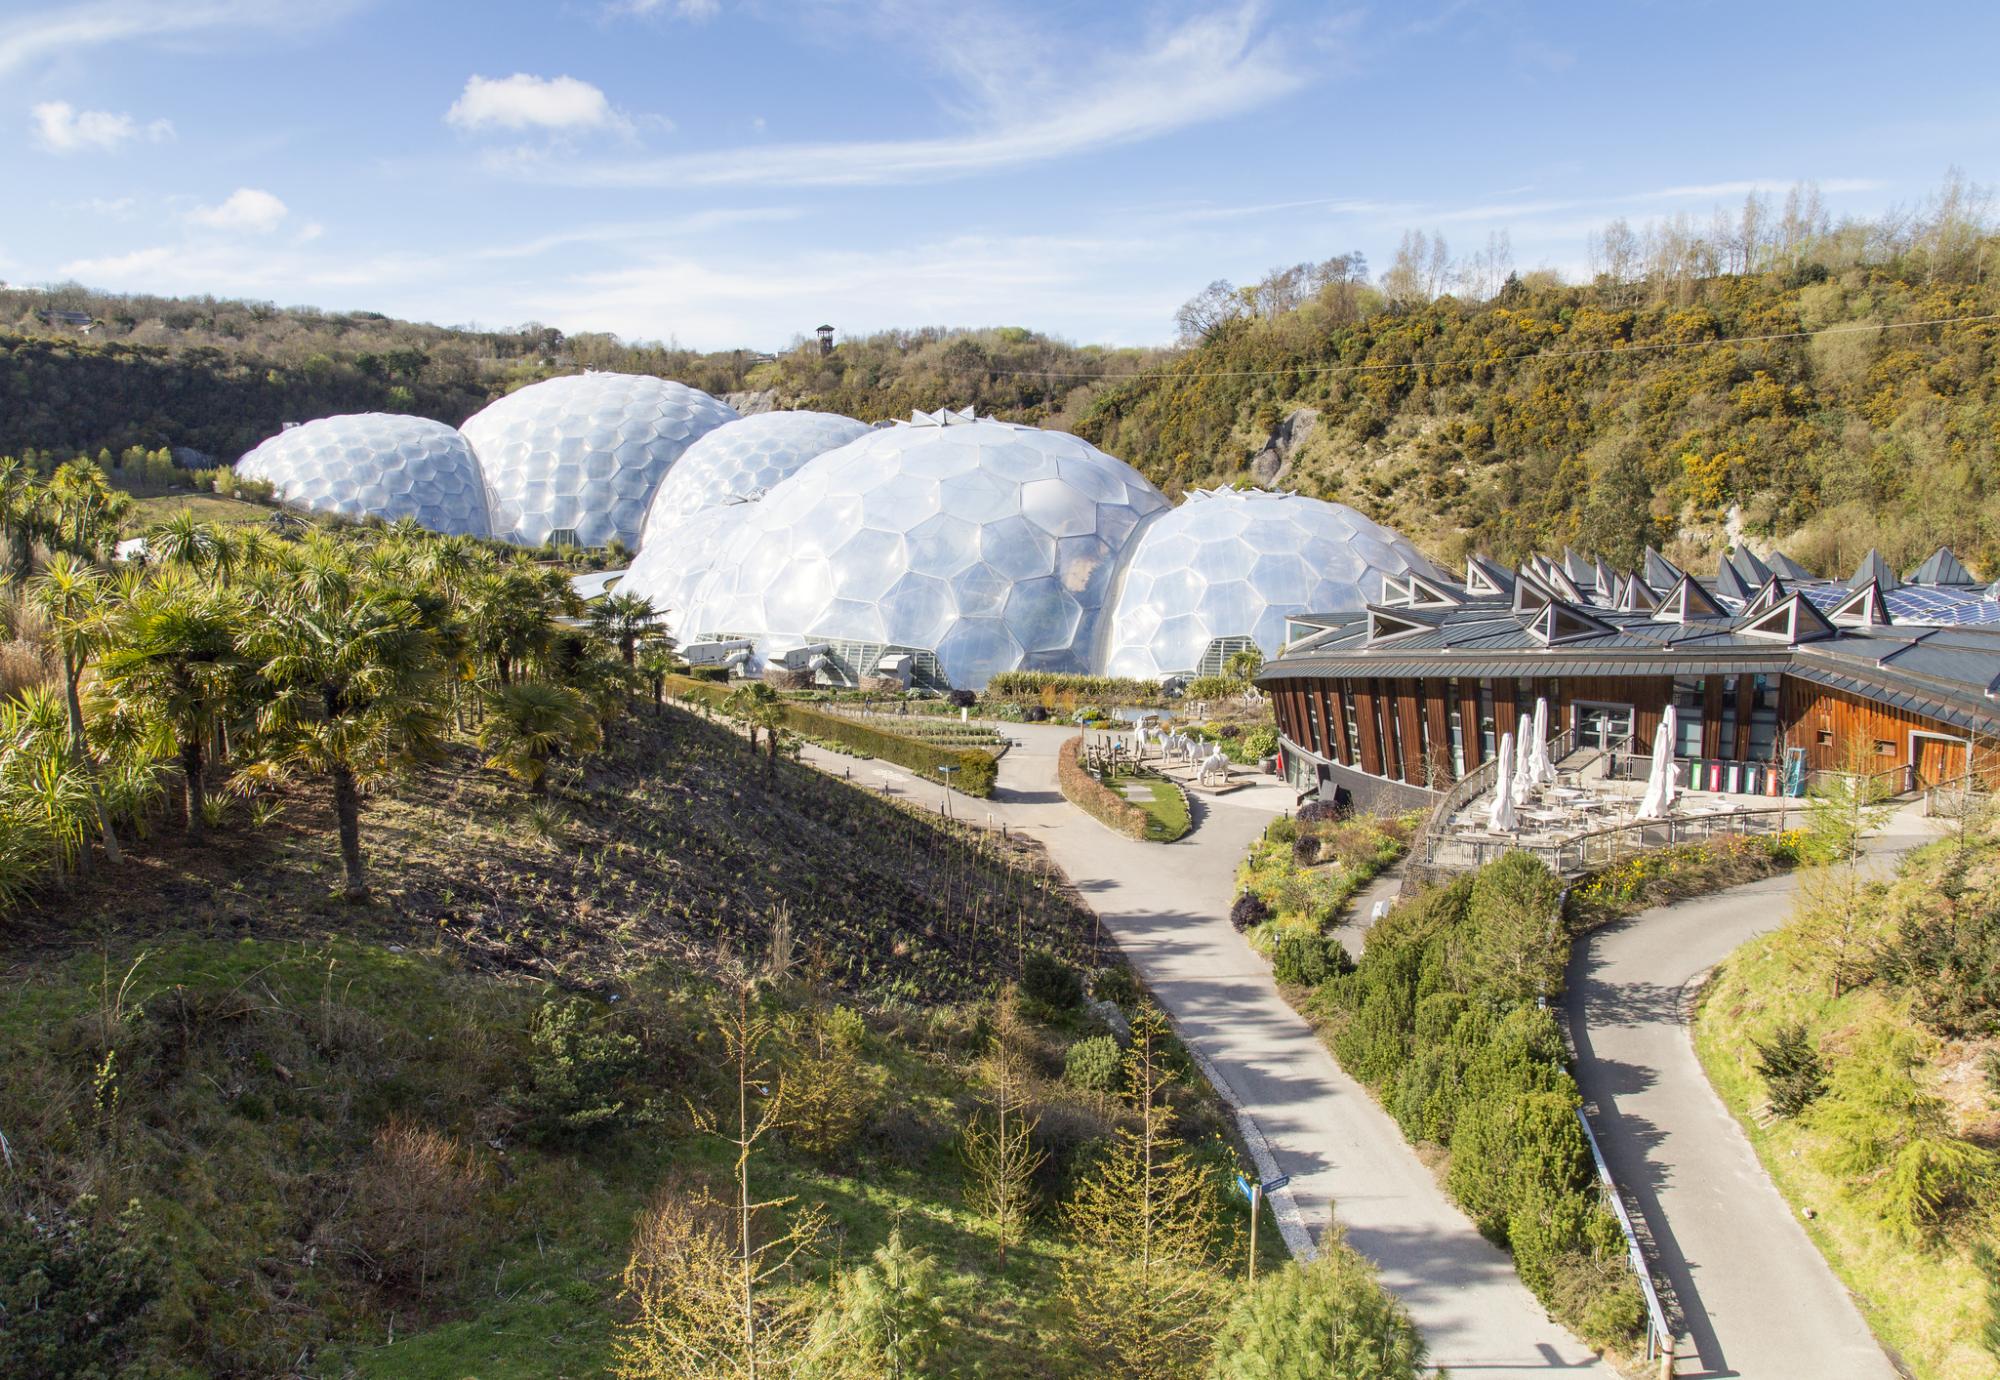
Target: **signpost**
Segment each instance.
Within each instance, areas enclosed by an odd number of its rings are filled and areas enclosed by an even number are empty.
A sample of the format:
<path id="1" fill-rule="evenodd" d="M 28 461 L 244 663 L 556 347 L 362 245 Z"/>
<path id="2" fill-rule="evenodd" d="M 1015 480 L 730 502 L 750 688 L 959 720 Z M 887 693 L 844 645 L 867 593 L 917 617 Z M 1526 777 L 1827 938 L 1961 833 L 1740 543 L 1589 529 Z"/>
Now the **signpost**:
<path id="1" fill-rule="evenodd" d="M 1249 1257 L 1249 1282 L 1254 1284 L 1257 1254 L 1257 1230 L 1263 1196 L 1288 1186 L 1290 1175 L 1284 1175 L 1259 1183 L 1254 1183 L 1238 1172 L 1235 1178 L 1239 1193 L 1246 1198 L 1250 1206 L 1251 1218 Z"/>

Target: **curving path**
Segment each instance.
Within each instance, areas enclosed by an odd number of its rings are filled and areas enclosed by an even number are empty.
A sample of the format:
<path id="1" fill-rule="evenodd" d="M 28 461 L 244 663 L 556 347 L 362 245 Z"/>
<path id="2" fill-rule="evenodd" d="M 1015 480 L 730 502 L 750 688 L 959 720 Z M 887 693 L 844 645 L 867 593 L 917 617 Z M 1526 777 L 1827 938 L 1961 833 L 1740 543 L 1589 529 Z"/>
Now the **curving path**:
<path id="1" fill-rule="evenodd" d="M 1186 839 L 1167 846 L 1117 836 L 1063 800 L 1055 782 L 1055 750 L 1075 729 L 1006 724 L 1021 744 L 1002 758 L 997 796 L 988 802 L 951 794 L 955 814 L 977 821 L 986 815 L 1035 834 L 1083 894 L 1173 1018 L 1182 1037 L 1205 1057 L 1261 1131 L 1313 1234 L 1323 1233 L 1335 1206 L 1349 1242 L 1380 1265 L 1383 1282 L 1405 1302 L 1430 1343 L 1431 1362 L 1458 1377 L 1511 1377 L 1542 1370 L 1606 1370 L 1591 1352 L 1546 1315 L 1515 1274 L 1507 1255 L 1480 1237 L 1404 1140 L 1397 1126 L 1338 1065 L 1303 1020 L 1278 994 L 1269 973 L 1227 921 L 1236 863 L 1274 815 L 1292 804 L 1291 791 L 1275 784 L 1197 801 L 1197 827 Z M 883 773 L 914 799 L 936 803 L 946 791 L 876 762 L 860 762 L 807 749 L 806 760 L 872 786 Z"/>
<path id="2" fill-rule="evenodd" d="M 1788 919 L 1795 875 L 1751 883 L 1707 898 L 1646 911 L 1596 932 L 1574 947 L 1566 997 L 1582 1092 L 1595 1106 L 1594 1124 L 1612 1173 L 1652 1231 L 1654 1267 L 1672 1293 L 1693 1357 L 1682 1351 L 1677 1376 L 1839 1377 L 1843 1380 L 1895 1380 L 1898 1374 L 1872 1336 L 1856 1306 L 1760 1165 L 1751 1145 L 1710 1086 L 1695 1054 L 1686 1017 L 1689 986 L 1739 946 Z M 1933 836 L 1912 809 L 1904 809 L 1866 846 L 1879 865 Z"/>

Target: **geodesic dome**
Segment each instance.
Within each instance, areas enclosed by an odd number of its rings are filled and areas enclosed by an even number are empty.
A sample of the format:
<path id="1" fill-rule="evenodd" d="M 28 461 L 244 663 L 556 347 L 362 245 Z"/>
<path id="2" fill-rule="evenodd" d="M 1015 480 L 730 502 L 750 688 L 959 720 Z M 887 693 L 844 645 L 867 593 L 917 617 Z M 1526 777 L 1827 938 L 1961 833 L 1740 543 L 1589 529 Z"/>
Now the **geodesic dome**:
<path id="1" fill-rule="evenodd" d="M 955 686 L 977 688 L 1008 668 L 1090 671 L 1094 642 L 1120 552 L 1143 520 L 1166 507 L 1166 500 L 1135 470 L 1072 435 L 994 422 L 930 419 L 874 431 L 810 462 L 751 507 L 681 621 L 681 636 L 751 636 L 764 657 L 824 640 L 932 652 L 943 675 Z"/>
<path id="2" fill-rule="evenodd" d="M 308 510 L 389 521 L 410 517 L 430 530 L 452 535 L 490 536 L 488 498 L 476 456 L 461 433 L 448 425 L 421 417 L 376 413 L 331 416 L 286 429 L 250 450 L 236 463 L 235 472 L 243 478 L 269 481 L 282 502 Z"/>
<path id="3" fill-rule="evenodd" d="M 652 376 L 590 373 L 544 380 L 499 399 L 468 419 L 461 429 L 477 455 L 487 483 L 494 536 L 529 546 L 553 539 L 588 547 L 616 540 L 636 544 L 648 506 L 661 479 L 696 439 L 738 416 L 732 408 L 704 392 Z"/>
<path id="4" fill-rule="evenodd" d="M 664 530 L 700 510 L 727 502 L 757 498 L 815 457 L 854 440 L 870 430 L 867 424 L 836 414 L 808 411 L 775 411 L 741 418 L 711 430 L 687 448 L 657 489 L 642 532 L 641 549 L 655 530 Z"/>
<path id="5" fill-rule="evenodd" d="M 1284 642 L 1287 615 L 1355 610 L 1381 596 L 1383 574 L 1439 576 L 1408 540 L 1345 506 L 1280 492 L 1218 490 L 1191 492 L 1180 506 L 1150 523 L 1135 541 L 1123 570 L 1109 626 L 1105 674 L 1149 679 L 1204 669 L 1202 659 L 1218 639 L 1251 640 L 1269 658 Z"/>
<path id="6" fill-rule="evenodd" d="M 671 525 L 656 526 L 649 520 L 641 550 L 620 582 L 618 593 L 647 598 L 661 614 L 664 628 L 676 636 L 684 636 L 685 616 L 702 584 L 731 537 L 757 505 L 750 501 L 731 501 L 704 508 Z"/>

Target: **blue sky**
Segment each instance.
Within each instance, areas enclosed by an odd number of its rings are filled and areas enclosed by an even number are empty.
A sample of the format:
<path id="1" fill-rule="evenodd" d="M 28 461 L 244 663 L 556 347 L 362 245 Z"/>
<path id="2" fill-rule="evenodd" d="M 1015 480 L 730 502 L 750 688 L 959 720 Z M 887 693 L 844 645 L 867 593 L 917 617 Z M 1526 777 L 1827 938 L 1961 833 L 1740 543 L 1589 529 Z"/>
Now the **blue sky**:
<path id="1" fill-rule="evenodd" d="M 1439 231 L 1462 253 L 1506 230 L 1516 265 L 1583 273 L 1596 226 L 1739 204 L 1747 189 L 1816 181 L 1835 213 L 1868 214 L 1921 199 L 1953 164 L 1982 184 L 2000 180 L 2000 110 L 1979 71 L 2000 38 L 2000 6 L 1426 0 L 1369 6 L 1226 0 L 799 0 L 0 0 L 0 277 L 19 284 L 75 278 L 101 288 L 240 296 L 494 327 L 533 321 L 703 347 L 778 347 L 824 320 L 852 333 L 890 326 L 1022 324 L 1087 342 L 1165 342 L 1175 306 L 1215 277 L 1252 280 L 1274 265 L 1360 249 L 1382 270 L 1405 227 Z"/>

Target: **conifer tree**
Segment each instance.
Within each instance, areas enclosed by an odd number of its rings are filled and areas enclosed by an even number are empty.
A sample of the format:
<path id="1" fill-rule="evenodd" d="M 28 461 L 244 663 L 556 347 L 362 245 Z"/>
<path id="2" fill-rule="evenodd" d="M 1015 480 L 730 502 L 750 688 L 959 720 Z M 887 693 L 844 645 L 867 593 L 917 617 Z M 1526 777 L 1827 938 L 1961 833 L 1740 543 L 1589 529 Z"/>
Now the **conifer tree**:
<path id="1" fill-rule="evenodd" d="M 997 1003 L 992 1044 L 980 1070 L 992 1094 L 987 1108 L 975 1114 L 964 1135 L 963 1154 L 968 1172 L 967 1203 L 994 1232 L 1001 1269 L 1005 1270 L 1008 1247 L 1023 1237 L 1034 1206 L 1033 1175 L 1047 1157 L 1031 1143 L 1037 1120 L 1029 1110 L 1026 1095 L 1027 1068 L 1021 1047 L 1022 1035 L 1017 994 L 1011 986 L 1003 991 Z"/>

